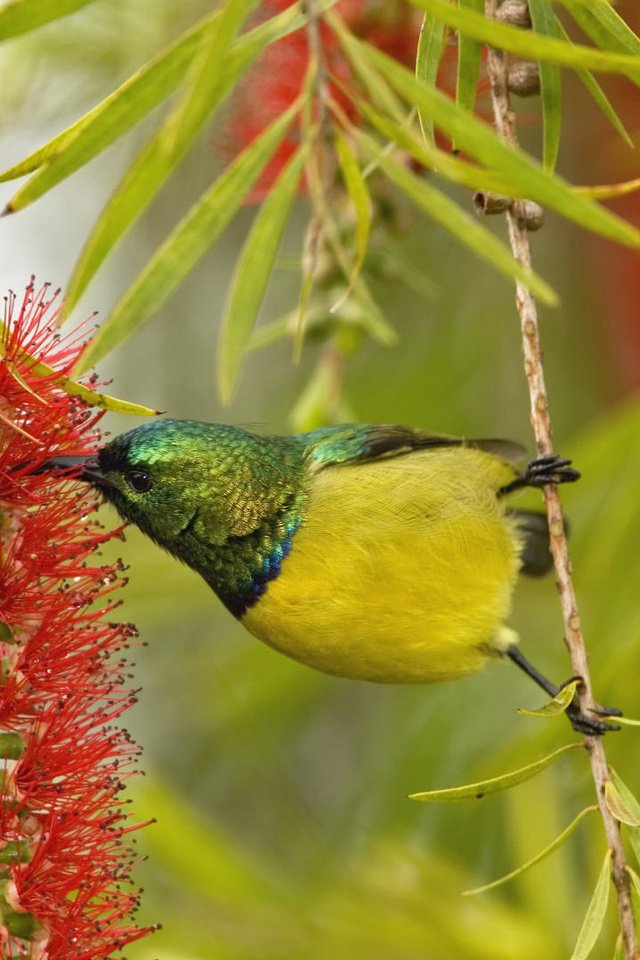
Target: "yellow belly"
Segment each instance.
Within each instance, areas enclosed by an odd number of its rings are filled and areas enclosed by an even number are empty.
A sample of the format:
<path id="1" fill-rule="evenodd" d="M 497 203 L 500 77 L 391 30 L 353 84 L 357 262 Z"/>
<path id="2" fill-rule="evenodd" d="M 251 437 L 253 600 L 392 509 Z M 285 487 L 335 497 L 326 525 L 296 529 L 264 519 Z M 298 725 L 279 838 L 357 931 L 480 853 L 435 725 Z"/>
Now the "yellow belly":
<path id="1" fill-rule="evenodd" d="M 277 579 L 271 582 L 262 598 L 241 619 L 251 633 L 288 656 L 330 674 L 389 683 L 422 683 L 470 674 L 516 639 L 514 633 L 504 626 L 519 565 L 520 544 L 516 530 L 496 496 L 496 490 L 514 477 L 512 467 L 492 455 L 470 448 L 444 448 L 363 464 L 334 466 L 315 475 L 307 515 L 294 537 L 292 549 Z"/>

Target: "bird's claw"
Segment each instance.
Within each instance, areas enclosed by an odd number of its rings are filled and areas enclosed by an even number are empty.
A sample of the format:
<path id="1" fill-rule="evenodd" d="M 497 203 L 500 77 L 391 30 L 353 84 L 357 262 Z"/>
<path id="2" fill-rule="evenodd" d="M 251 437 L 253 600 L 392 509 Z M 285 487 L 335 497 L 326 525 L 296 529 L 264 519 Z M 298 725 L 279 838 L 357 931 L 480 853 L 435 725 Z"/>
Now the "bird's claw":
<path id="1" fill-rule="evenodd" d="M 622 711 L 617 708 L 599 707 L 589 708 L 589 713 L 596 716 L 589 716 L 581 711 L 579 704 L 575 701 L 569 705 L 565 711 L 573 729 L 577 732 L 589 736 L 600 736 L 607 732 L 620 731 L 620 725 L 608 722 L 608 718 L 614 716 L 623 716 Z M 582 678 L 578 675 L 572 677 L 561 686 L 560 690 L 576 680 L 582 682 Z M 596 719 L 602 717 L 607 719 Z"/>
<path id="2" fill-rule="evenodd" d="M 522 476 L 523 484 L 532 487 L 542 487 L 551 483 L 556 484 L 576 481 L 581 477 L 580 473 L 571 466 L 572 461 L 554 454 L 545 454 L 531 460 L 527 465 Z"/>

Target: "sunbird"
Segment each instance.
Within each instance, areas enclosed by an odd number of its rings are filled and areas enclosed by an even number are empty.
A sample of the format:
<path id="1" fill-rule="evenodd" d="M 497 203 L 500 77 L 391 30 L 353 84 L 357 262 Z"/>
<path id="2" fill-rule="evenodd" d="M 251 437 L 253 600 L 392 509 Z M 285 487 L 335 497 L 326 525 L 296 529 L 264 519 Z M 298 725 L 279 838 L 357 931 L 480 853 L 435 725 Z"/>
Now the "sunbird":
<path id="1" fill-rule="evenodd" d="M 516 632 L 506 624 L 518 573 L 540 575 L 552 567 L 546 515 L 509 506 L 510 496 L 522 487 L 574 481 L 579 477 L 570 462 L 552 454 L 532 460 L 521 473 L 514 465 L 524 454 L 519 444 L 496 440 L 465 440 L 398 425 L 342 424 L 288 436 L 264 436 L 236 426 L 172 419 L 145 424 L 114 438 L 100 449 L 96 458 L 60 457 L 45 464 L 45 469 L 74 469 L 75 475 L 97 488 L 122 517 L 199 574 L 249 632 L 285 655 L 331 675 L 383 683 L 420 684 L 466 676 L 493 660 L 509 657 L 553 697 L 560 689 L 544 678 L 520 653 Z M 615 727 L 602 720 L 584 715 L 574 703 L 567 712 L 575 730 L 597 735 Z"/>

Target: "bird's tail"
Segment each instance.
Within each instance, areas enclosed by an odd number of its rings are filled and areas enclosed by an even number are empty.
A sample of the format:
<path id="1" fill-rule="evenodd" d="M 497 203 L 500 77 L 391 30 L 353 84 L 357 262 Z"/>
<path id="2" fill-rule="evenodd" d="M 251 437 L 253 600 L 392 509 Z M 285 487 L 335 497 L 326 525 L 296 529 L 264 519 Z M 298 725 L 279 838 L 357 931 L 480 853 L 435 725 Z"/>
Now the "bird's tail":
<path id="1" fill-rule="evenodd" d="M 508 509 L 507 514 L 514 519 L 523 537 L 524 544 L 521 556 L 521 569 L 524 574 L 534 577 L 542 576 L 552 569 L 553 561 L 550 549 L 550 540 L 546 513 L 541 512 L 516 509 Z"/>

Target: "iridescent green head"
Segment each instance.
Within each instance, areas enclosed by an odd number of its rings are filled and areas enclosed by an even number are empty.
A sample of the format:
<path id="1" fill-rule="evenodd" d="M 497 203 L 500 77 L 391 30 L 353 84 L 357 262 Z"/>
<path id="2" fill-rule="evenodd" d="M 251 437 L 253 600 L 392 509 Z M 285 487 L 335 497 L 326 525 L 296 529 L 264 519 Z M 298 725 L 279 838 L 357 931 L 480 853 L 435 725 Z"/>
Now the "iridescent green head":
<path id="1" fill-rule="evenodd" d="M 113 504 L 124 519 L 134 523 L 153 540 L 201 572 L 211 548 L 220 547 L 233 538 L 245 537 L 259 529 L 266 519 L 278 514 L 290 501 L 300 482 L 301 458 L 284 438 L 259 436 L 236 427 L 190 420 L 162 420 L 144 425 L 119 436 L 102 448 L 98 457 L 99 477 L 97 481 L 106 499 Z"/>

